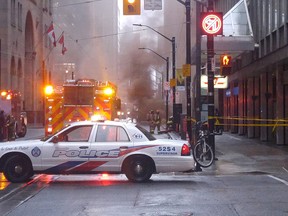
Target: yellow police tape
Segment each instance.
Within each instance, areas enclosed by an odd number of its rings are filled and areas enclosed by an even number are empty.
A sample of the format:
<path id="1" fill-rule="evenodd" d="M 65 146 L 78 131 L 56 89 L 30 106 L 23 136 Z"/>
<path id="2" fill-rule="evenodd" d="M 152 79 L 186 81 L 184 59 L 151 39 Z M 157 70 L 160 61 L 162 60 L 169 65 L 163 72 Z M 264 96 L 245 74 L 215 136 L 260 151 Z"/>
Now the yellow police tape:
<path id="1" fill-rule="evenodd" d="M 215 121 L 214 125 L 217 126 L 233 126 L 252 127 L 273 127 L 272 131 L 274 132 L 277 127 L 288 127 L 288 119 L 262 119 L 258 118 L 238 117 L 228 117 L 212 116 L 208 116 L 208 119 L 215 119 Z M 189 121 L 196 123 L 196 119 L 192 118 L 189 118 L 185 120 L 188 122 Z M 229 121 L 241 121 L 246 123 L 233 123 Z M 222 122 L 225 121 L 225 123 L 220 123 L 220 119 Z M 252 124 L 251 122 L 252 120 Z"/>
<path id="2" fill-rule="evenodd" d="M 215 119 L 215 125 L 218 126 L 230 126 L 257 127 L 273 127 L 272 131 L 273 131 L 278 127 L 287 127 L 288 125 L 288 119 L 263 119 L 257 118 L 237 117 L 225 117 L 213 116 L 209 116 L 208 119 Z M 242 123 L 236 122 L 238 123 L 233 123 L 228 121 L 241 121 Z M 221 120 L 225 121 L 225 123 L 220 123 L 220 119 Z"/>

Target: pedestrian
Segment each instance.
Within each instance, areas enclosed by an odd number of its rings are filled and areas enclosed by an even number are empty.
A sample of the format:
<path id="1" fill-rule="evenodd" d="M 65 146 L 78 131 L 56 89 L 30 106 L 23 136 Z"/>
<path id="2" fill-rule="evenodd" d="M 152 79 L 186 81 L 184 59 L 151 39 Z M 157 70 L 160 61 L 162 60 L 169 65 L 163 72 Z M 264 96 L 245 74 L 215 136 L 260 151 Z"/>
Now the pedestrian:
<path id="1" fill-rule="evenodd" d="M 4 111 L 2 109 L 0 112 L 0 141 L 3 141 L 5 137 L 4 134 L 6 122 L 5 119 Z"/>
<path id="2" fill-rule="evenodd" d="M 9 141 L 14 140 L 15 140 L 15 120 L 13 116 L 12 115 L 8 115 L 7 118 L 6 125 L 7 123 L 8 133 L 8 139 Z"/>
<path id="3" fill-rule="evenodd" d="M 154 134 L 155 126 L 155 118 L 154 111 L 152 110 L 148 113 L 147 118 L 147 119 L 149 123 L 149 129 L 151 134 Z"/>
<path id="4" fill-rule="evenodd" d="M 158 109 L 156 112 L 155 119 L 157 128 L 157 132 L 159 135 L 161 123 L 161 117 L 160 112 Z"/>
<path id="5" fill-rule="evenodd" d="M 216 107 L 215 112 L 215 127 L 216 133 L 222 134 L 223 130 L 220 124 L 220 119 L 219 121 L 220 113 L 219 111 Z"/>

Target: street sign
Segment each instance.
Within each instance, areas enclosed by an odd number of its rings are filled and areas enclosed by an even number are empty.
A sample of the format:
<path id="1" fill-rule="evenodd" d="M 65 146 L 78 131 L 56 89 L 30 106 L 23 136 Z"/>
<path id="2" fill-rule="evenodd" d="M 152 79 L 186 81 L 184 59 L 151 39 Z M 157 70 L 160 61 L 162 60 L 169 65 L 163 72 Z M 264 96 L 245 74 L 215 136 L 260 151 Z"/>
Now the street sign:
<path id="1" fill-rule="evenodd" d="M 144 10 L 162 10 L 162 0 L 144 0 Z"/>
<path id="2" fill-rule="evenodd" d="M 223 35 L 223 13 L 217 12 L 202 12 L 201 15 L 201 25 L 202 35 Z"/>
<path id="3" fill-rule="evenodd" d="M 191 65 L 189 64 L 185 64 L 182 66 L 183 72 L 183 76 L 186 77 L 190 77 L 191 75 Z"/>
<path id="4" fill-rule="evenodd" d="M 214 79 L 214 88 L 221 89 L 226 89 L 228 86 L 228 79 L 227 75 L 226 77 L 219 76 L 215 76 Z M 201 88 L 208 88 L 208 76 L 206 75 L 201 75 Z"/>

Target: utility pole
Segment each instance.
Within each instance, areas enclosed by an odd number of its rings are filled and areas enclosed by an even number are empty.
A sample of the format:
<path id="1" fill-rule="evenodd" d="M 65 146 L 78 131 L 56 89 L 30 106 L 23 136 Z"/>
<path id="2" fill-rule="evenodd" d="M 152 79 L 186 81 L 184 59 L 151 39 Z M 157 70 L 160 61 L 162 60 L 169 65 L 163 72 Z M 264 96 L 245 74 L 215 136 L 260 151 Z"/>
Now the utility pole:
<path id="1" fill-rule="evenodd" d="M 187 130 L 190 142 L 192 141 L 192 133 L 191 114 L 191 1 L 189 0 L 187 0 L 184 2 L 180 0 L 176 0 L 185 6 L 186 10 L 186 64 L 190 66 L 189 67 L 190 72 L 189 76 L 186 76 L 186 90 L 187 108 Z"/>
<path id="2" fill-rule="evenodd" d="M 209 135 L 208 140 L 215 156 L 215 137 L 213 133 L 214 131 L 214 73 L 212 65 L 212 62 L 214 58 L 214 35 L 212 34 L 208 34 L 207 37 L 207 61 L 208 81 L 208 115 Z M 213 0 L 208 0 L 208 5 L 207 9 L 209 13 L 214 11 Z"/>

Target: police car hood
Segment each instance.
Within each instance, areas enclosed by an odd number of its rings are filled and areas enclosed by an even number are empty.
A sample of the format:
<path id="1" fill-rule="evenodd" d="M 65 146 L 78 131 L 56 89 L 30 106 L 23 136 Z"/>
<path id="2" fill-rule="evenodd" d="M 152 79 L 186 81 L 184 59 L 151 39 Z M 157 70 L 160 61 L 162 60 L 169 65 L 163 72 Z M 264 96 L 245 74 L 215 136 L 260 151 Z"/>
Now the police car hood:
<path id="1" fill-rule="evenodd" d="M 30 140 L 20 141 L 4 142 L 0 142 L 0 150 L 3 150 L 4 147 L 9 147 L 9 149 L 11 148 L 22 147 L 26 147 L 38 145 L 42 145 L 44 142 L 38 139 L 39 140 Z"/>

